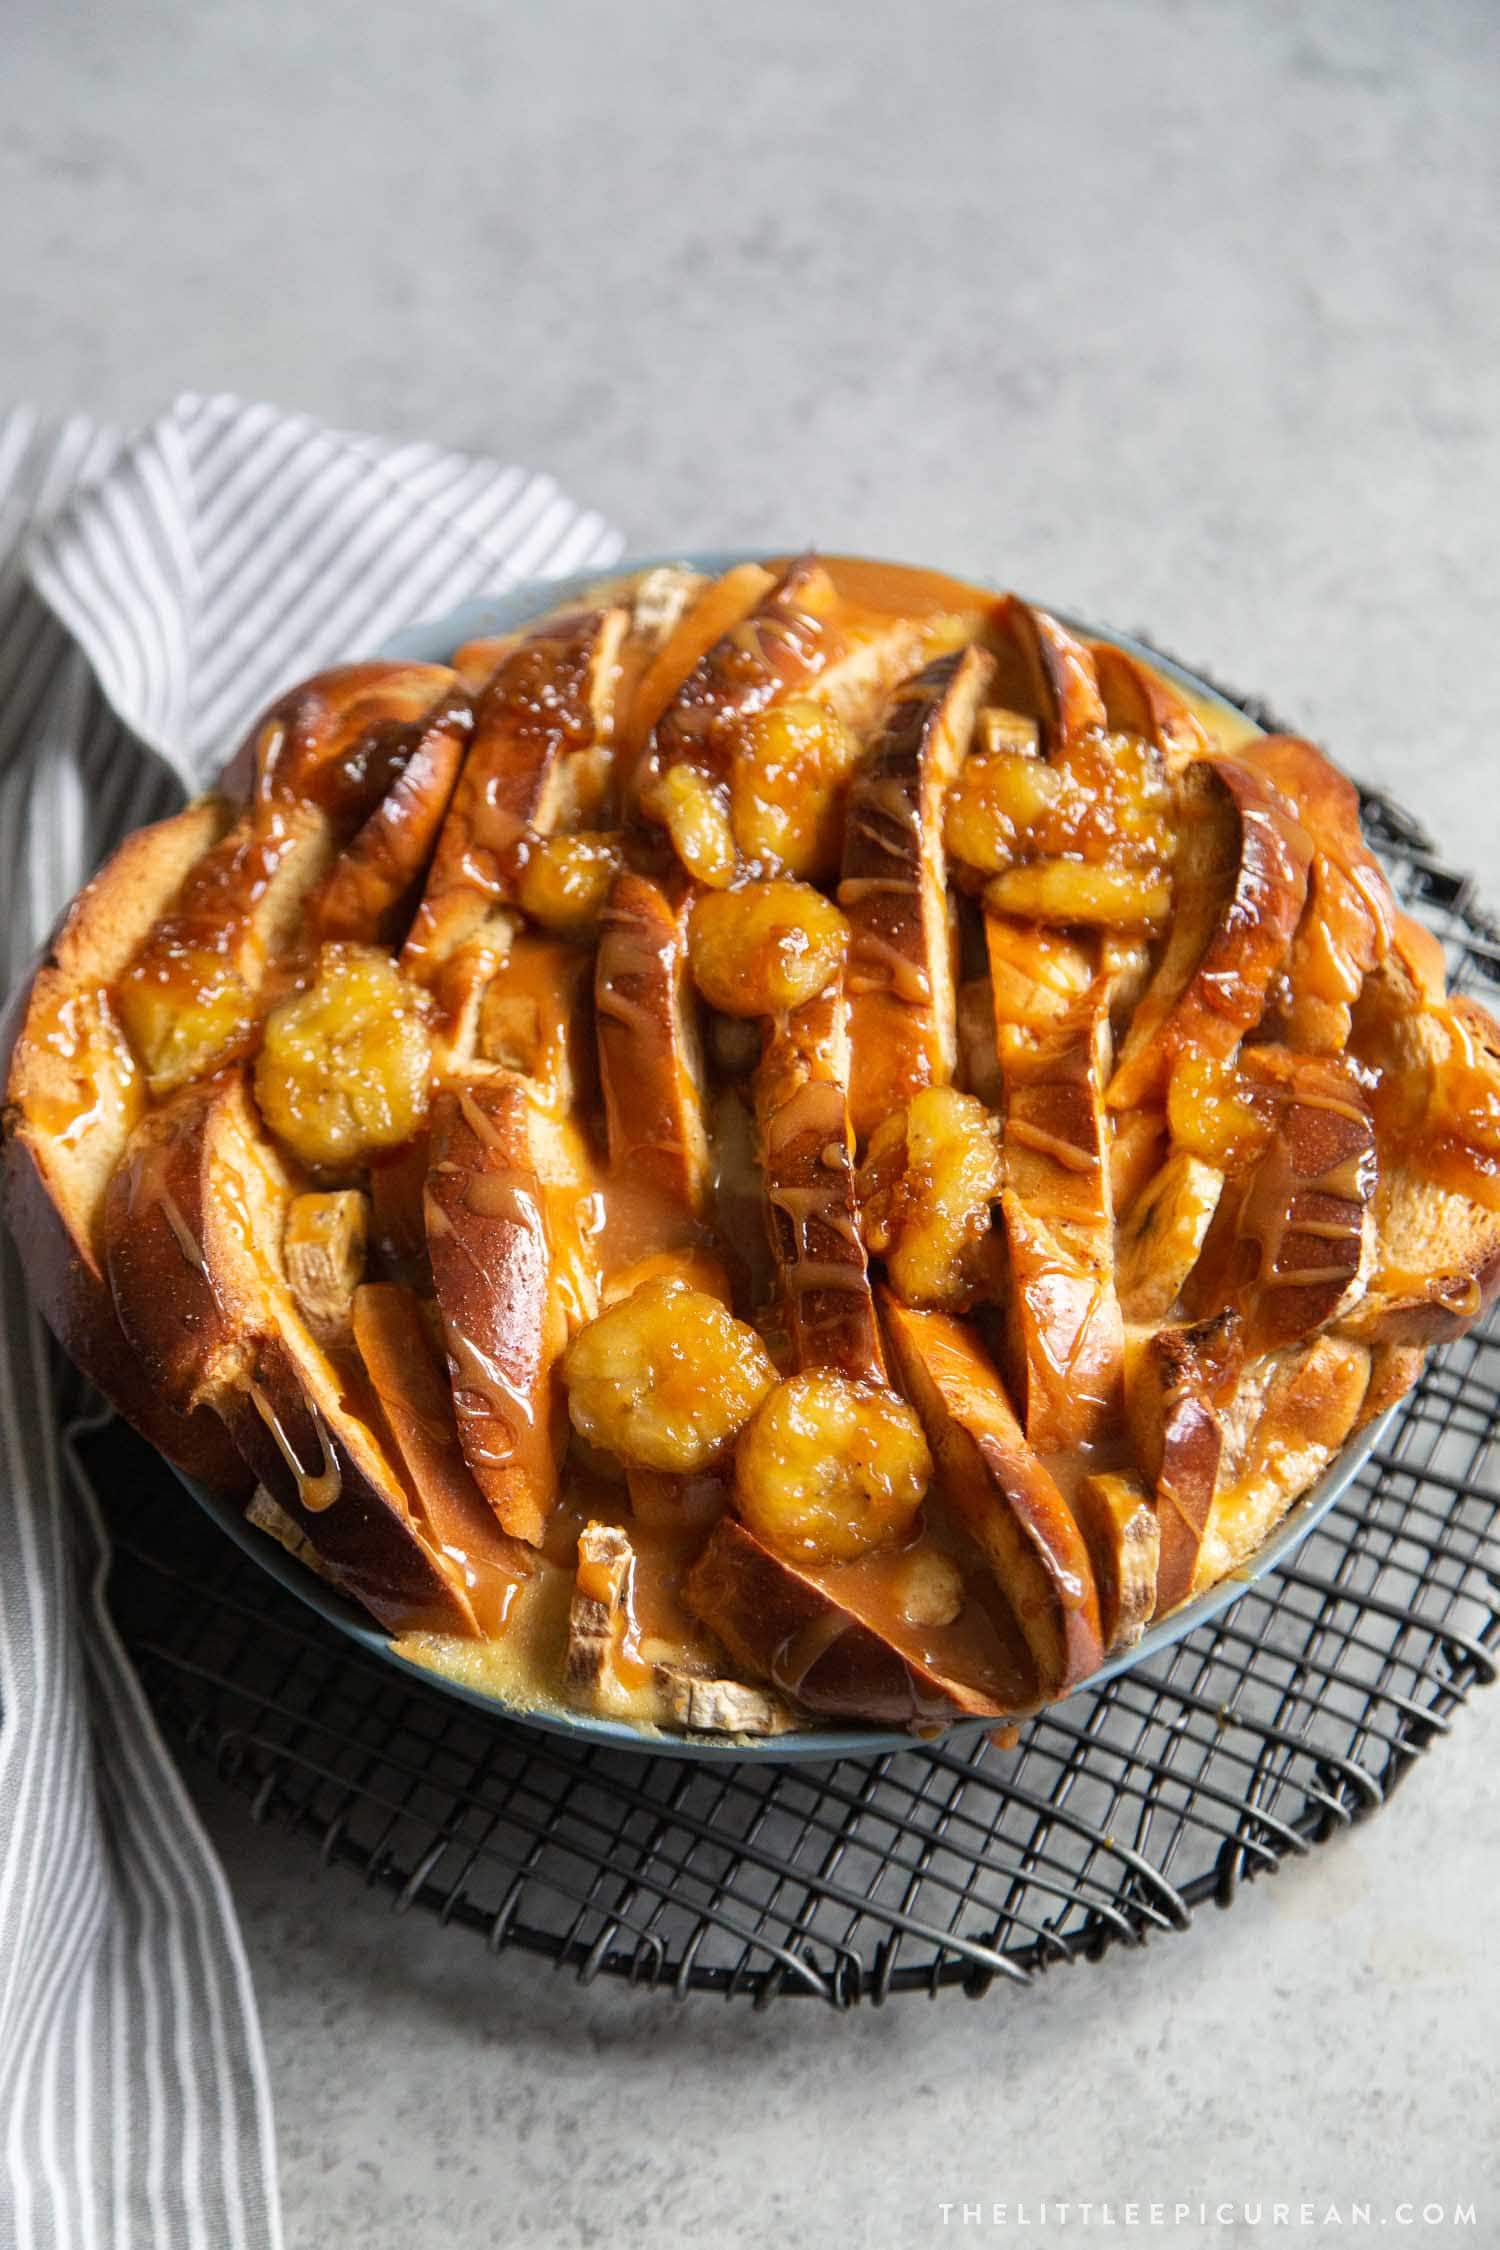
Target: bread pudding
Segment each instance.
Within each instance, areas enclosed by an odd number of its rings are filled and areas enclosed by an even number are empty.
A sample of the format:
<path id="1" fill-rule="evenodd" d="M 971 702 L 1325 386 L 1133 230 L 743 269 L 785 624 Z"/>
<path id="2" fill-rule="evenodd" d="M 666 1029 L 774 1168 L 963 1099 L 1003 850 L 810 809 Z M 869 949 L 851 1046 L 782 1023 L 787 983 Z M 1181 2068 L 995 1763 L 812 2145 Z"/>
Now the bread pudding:
<path id="1" fill-rule="evenodd" d="M 1134 655 L 1017 599 L 892 565 L 812 556 L 626 575 L 442 664 L 355 663 L 294 687 L 258 723 L 212 795 L 127 840 L 74 903 L 14 1015 L 5 1122 L 7 1208 L 44 1311 L 76 1362 L 161 1452 L 368 1610 L 405 1650 L 524 1709 L 573 1708 L 651 1728 L 771 1736 L 833 1715 L 929 1732 L 963 1716 L 1009 1722 L 1072 1690 L 1160 1618 L 1241 1567 L 1352 1436 L 1414 1381 L 1424 1348 L 1475 1321 L 1500 1285 L 1500 1028 L 1471 1000 L 1447 996 L 1441 948 L 1400 910 L 1361 833 L 1357 791 L 1310 743 L 1236 724 Z"/>

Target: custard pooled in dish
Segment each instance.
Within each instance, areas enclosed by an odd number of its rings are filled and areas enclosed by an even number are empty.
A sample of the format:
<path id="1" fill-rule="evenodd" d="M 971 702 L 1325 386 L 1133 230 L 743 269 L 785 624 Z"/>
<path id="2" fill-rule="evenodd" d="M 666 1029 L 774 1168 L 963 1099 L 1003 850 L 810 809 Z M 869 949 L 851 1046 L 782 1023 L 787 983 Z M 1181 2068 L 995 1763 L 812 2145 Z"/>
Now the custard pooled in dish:
<path id="1" fill-rule="evenodd" d="M 424 1659 L 527 1708 L 567 1706 L 652 1727 L 765 1736 L 833 1715 L 929 1731 L 965 1715 L 1008 1721 L 1070 1691 L 1157 1619 L 1245 1563 L 1354 1433 L 1414 1381 L 1425 1346 L 1471 1324 L 1500 1286 L 1500 1029 L 1471 1001 L 1448 997 L 1437 943 L 1400 911 L 1361 834 L 1357 791 L 1313 748 L 1196 706 L 1148 665 L 1019 601 L 891 565 L 811 557 L 638 574 L 438 664 L 357 663 L 293 688 L 258 724 L 213 796 L 128 839 L 74 904 L 18 1015 L 5 1112 L 8 1210 L 46 1313 L 78 1363 L 169 1460 L 219 1490 Z"/>

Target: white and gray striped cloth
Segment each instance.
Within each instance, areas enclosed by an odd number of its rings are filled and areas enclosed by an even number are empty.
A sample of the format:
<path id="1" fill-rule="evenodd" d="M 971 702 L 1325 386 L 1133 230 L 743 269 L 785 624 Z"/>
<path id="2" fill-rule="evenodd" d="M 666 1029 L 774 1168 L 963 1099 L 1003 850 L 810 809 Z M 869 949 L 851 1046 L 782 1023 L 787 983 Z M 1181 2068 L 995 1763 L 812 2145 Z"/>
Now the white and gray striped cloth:
<path id="1" fill-rule="evenodd" d="M 132 440 L 77 419 L 48 427 L 24 409 L 0 420 L 0 976 L 8 989 L 78 885 L 120 836 L 204 786 L 262 705 L 282 686 L 329 662 L 373 652 L 400 626 L 529 577 L 607 564 L 620 553 L 618 535 L 540 476 L 421 444 L 389 445 L 234 398 L 188 396 Z M 270 2091 L 247 1966 L 228 1889 L 108 1619 L 103 1528 L 69 1438 L 97 1408 L 74 1378 L 60 1406 L 57 1370 L 7 1237 L 0 1241 L 0 2243 L 13 2250 L 257 2250 L 280 2242 Z"/>

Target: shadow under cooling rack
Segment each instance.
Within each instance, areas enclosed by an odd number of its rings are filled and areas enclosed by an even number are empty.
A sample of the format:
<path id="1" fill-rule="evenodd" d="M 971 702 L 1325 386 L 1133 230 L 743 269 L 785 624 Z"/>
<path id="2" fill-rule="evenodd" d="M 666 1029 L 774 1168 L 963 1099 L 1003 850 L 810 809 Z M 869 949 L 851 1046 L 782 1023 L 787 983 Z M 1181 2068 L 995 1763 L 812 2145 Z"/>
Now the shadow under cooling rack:
<path id="1" fill-rule="evenodd" d="M 1378 1808 L 1476 1685 L 1493 1681 L 1500 1642 L 1500 1499 L 1489 1457 L 1500 1421 L 1500 1319 L 1435 1355 L 1357 1484 L 1281 1569 L 1158 1662 L 1044 1713 L 1008 1752 L 985 1742 L 820 1766 L 695 1765 L 587 1748 L 482 1715 L 363 1656 L 228 1543 L 139 1442 L 116 1426 L 79 1442 L 115 1540 L 111 1601 L 168 1735 L 211 1758 L 250 1795 L 257 1816 L 282 1818 L 396 1898 L 577 1972 L 754 1998 L 805 1993 L 838 2005 L 955 1985 L 970 1993 L 1187 1922 L 1191 1910 Z M 1500 932 L 1405 814 L 1367 796 L 1365 821 L 1406 902 L 1444 936 L 1459 989 L 1500 982 Z"/>

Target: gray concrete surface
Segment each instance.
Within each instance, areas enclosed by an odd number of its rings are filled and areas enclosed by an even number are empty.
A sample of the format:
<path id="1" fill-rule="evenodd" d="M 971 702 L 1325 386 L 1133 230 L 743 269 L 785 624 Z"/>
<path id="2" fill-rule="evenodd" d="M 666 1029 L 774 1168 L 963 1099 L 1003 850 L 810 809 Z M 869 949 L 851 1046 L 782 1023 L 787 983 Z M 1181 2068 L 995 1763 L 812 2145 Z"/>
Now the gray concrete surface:
<path id="1" fill-rule="evenodd" d="M 806 538 L 929 559 L 1001 577 L 1259 684 L 1360 771 L 1397 789 L 1500 892 L 1497 419 L 1500 12 L 1482 0 L 1305 7 L 1206 0 L 702 5 L 519 4 L 85 7 L 12 0 L 0 29 L 0 374 L 9 393 L 127 418 L 183 386 L 236 388 L 365 427 L 434 437 L 547 465 L 643 546 Z M 278 2079 L 289 2226 L 296 2250 L 522 2243 L 888 2243 L 944 2240 L 939 2201 L 1095 2194 L 1480 2199 L 1481 2231 L 1404 2229 L 1401 2241 L 1500 2240 L 1499 1962 L 1485 1913 L 1497 1848 L 1495 1707 L 1475 1711 L 1378 1822 L 1177 1941 L 982 2007 L 905 2005 L 850 2023 L 580 1993 L 385 1910 L 211 1796 L 211 1812 L 244 1913 Z M 1349 2229 L 1104 2231 L 1097 2220 L 982 2239 L 1343 2242 Z"/>

